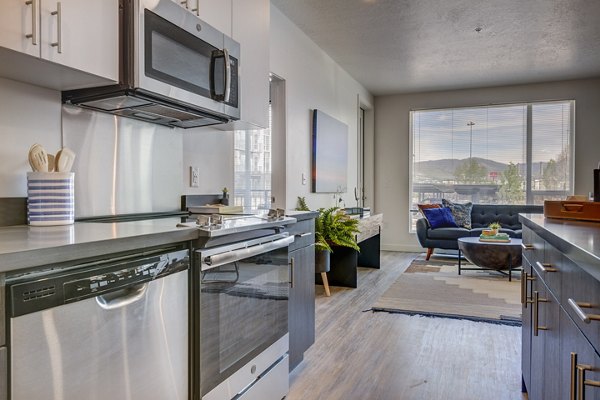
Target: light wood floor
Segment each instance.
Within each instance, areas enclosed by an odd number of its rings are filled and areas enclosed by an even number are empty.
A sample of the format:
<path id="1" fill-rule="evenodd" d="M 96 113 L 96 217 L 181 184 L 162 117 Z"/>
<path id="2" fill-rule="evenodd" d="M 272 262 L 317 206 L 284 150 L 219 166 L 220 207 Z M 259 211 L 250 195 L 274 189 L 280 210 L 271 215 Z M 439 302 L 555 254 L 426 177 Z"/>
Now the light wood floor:
<path id="1" fill-rule="evenodd" d="M 527 399 L 521 392 L 520 354 L 521 347 L 520 328 L 459 320 L 371 312 L 367 311 L 388 286 L 407 268 L 415 254 L 382 251 L 382 270 L 359 268 L 359 289 L 333 288 L 331 297 L 325 297 L 322 286 L 317 286 L 316 313 L 316 342 L 305 354 L 304 361 L 290 374 L 290 391 L 287 400 L 359 400 L 480 400 Z"/>

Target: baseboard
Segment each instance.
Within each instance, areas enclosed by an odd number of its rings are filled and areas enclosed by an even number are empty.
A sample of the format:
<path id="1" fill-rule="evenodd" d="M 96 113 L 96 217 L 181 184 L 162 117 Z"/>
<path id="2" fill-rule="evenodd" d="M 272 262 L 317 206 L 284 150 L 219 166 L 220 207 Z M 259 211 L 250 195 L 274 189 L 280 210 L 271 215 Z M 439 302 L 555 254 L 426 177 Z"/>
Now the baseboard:
<path id="1" fill-rule="evenodd" d="M 424 249 L 420 246 L 416 245 L 408 245 L 388 244 L 381 244 L 381 250 L 384 251 L 410 252 L 415 253 L 421 253 L 426 251 L 426 249 Z"/>

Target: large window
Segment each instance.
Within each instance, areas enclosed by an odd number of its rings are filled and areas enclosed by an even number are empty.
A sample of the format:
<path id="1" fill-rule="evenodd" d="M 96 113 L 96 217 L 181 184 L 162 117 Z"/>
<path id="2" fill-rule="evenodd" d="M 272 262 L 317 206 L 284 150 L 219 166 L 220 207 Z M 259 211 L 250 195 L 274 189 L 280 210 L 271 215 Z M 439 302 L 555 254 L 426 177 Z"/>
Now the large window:
<path id="1" fill-rule="evenodd" d="M 466 108 L 411 111 L 412 152 L 411 171 L 411 213 L 414 227 L 418 215 L 415 211 L 417 203 L 438 202 L 443 198 L 461 202 L 467 201 L 492 204 L 543 204 L 543 200 L 562 199 L 573 191 L 574 101 L 561 101 Z"/>
<path id="2" fill-rule="evenodd" d="M 245 131 L 234 131 L 234 199 L 233 204 L 245 207 L 243 212 L 252 213 L 268 211 L 271 205 L 271 108 L 269 105 L 269 129 Z"/>

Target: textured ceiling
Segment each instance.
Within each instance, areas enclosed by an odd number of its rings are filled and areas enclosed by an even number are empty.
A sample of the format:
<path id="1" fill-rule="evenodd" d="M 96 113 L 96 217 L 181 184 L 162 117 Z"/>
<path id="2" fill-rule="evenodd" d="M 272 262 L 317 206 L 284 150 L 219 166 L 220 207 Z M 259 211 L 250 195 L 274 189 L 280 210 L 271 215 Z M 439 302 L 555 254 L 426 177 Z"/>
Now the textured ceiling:
<path id="1" fill-rule="evenodd" d="M 600 76 L 600 0 L 270 0 L 274 5 L 303 31 L 349 73 L 375 95 L 503 85 Z"/>

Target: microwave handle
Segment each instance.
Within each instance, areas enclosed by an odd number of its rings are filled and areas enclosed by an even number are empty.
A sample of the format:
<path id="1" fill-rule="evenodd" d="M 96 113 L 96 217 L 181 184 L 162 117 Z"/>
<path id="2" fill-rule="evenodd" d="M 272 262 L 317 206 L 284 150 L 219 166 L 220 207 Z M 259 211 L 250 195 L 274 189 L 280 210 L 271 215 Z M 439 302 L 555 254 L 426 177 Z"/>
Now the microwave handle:
<path id="1" fill-rule="evenodd" d="M 225 82 L 224 87 L 225 89 L 223 102 L 227 103 L 228 102 L 229 102 L 231 90 L 231 62 L 228 51 L 225 47 L 223 50 L 225 67 Z"/>
<path id="2" fill-rule="evenodd" d="M 229 52 L 225 48 L 222 50 L 214 50 L 212 54 L 211 70 L 210 74 L 211 97 L 215 100 L 221 102 L 228 102 L 230 97 L 231 89 L 231 61 L 229 57 Z M 222 93 L 216 93 L 215 76 L 216 62 L 214 61 L 218 58 L 223 58 L 224 62 L 224 68 L 225 68 L 223 80 L 224 88 Z"/>
<path id="3" fill-rule="evenodd" d="M 294 235 L 281 239 L 237 250 L 205 257 L 202 261 L 201 271 L 205 271 L 223 265 L 264 253 L 280 248 L 285 247 L 294 242 Z"/>

